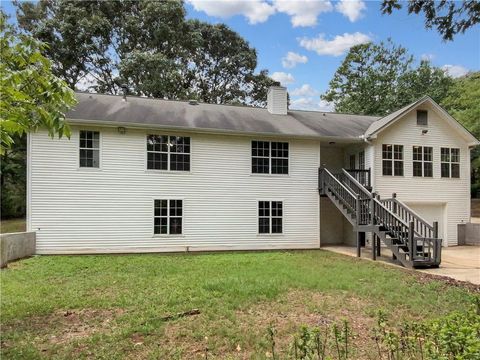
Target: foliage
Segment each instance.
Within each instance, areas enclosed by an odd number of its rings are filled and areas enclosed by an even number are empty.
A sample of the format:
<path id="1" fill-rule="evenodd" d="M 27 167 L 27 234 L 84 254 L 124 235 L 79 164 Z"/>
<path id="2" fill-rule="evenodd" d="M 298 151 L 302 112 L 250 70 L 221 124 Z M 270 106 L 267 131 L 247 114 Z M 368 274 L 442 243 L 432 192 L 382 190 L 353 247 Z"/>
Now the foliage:
<path id="1" fill-rule="evenodd" d="M 0 213 L 2 218 L 17 218 L 25 216 L 26 210 L 26 157 L 27 153 L 26 144 L 26 136 L 14 136 L 12 147 L 5 150 L 0 159 L 0 167 L 1 171 L 0 175 L 1 189 L 0 195 L 1 197 L 1 211 Z"/>
<path id="2" fill-rule="evenodd" d="M 450 0 L 437 1 L 429 0 L 408 0 L 408 14 L 416 13 L 417 15 L 423 11 L 425 18 L 425 27 L 428 29 L 435 27 L 444 40 L 452 40 L 459 33 L 463 33 L 468 29 L 480 22 L 480 3 L 476 0 L 466 0 L 462 1 Z M 402 8 L 403 2 L 399 0 L 383 0 L 381 7 L 383 14 L 390 14 L 394 11 Z"/>
<path id="3" fill-rule="evenodd" d="M 480 316 L 477 297 L 477 305 L 472 307 L 467 311 L 455 311 L 441 318 L 422 322 L 406 322 L 397 329 L 389 326 L 386 315 L 380 312 L 377 326 L 374 330 L 374 338 L 377 343 L 378 353 L 380 359 L 386 358 L 390 360 L 411 359 L 451 359 L 472 360 L 480 358 Z"/>
<path id="4" fill-rule="evenodd" d="M 406 322 L 396 328 L 390 325 L 387 314 L 379 310 L 377 326 L 370 330 L 373 334 L 372 338 L 375 344 L 370 344 L 371 349 L 376 349 L 376 358 L 391 360 L 411 360 L 430 359 L 445 360 L 449 359 L 466 360 L 472 360 L 480 358 L 480 312 L 473 306 L 466 311 L 456 311 L 437 319 L 418 322 Z M 352 342 L 353 336 L 349 323 L 345 320 L 342 325 L 334 323 L 321 329 L 320 327 L 310 327 L 303 325 L 294 336 L 289 359 L 302 360 L 318 360 L 335 359 L 342 360 L 353 359 L 358 351 Z M 271 326 L 268 330 L 271 346 L 274 350 L 275 343 L 276 329 Z M 272 359 L 281 359 L 277 356 L 272 355 Z M 275 354 L 273 349 L 271 354 Z"/>
<path id="5" fill-rule="evenodd" d="M 17 16 L 20 27 L 35 37 L 50 44 L 45 53 L 55 64 L 54 69 L 57 75 L 65 79 L 72 88 L 81 87 L 104 93 L 117 93 L 123 83 L 127 84 L 133 94 L 163 98 L 178 99 L 194 98 L 205 102 L 222 103 L 234 103 L 264 105 L 263 99 L 259 102 L 258 93 L 267 89 L 260 89 L 277 83 L 268 77 L 268 71 L 262 70 L 256 75 L 257 58 L 256 51 L 241 36 L 223 24 L 210 24 L 196 20 L 186 20 L 182 1 L 97 1 L 42 0 L 37 3 L 17 2 Z"/>
<path id="6" fill-rule="evenodd" d="M 480 139 L 480 76 L 480 72 L 472 72 L 463 77 L 455 79 L 446 96 L 441 102 L 441 105 L 456 119 L 462 124 L 478 139 Z M 480 192 L 480 147 L 477 146 L 472 152 L 472 196 L 477 196 Z"/>
<path id="7" fill-rule="evenodd" d="M 11 147 L 15 136 L 21 136 L 30 131 L 34 131 L 40 127 L 46 128 L 52 138 L 56 133 L 60 136 L 69 134 L 68 126 L 64 121 L 65 112 L 76 102 L 74 94 L 63 80 L 52 74 L 50 61 L 40 53 L 46 46 L 30 36 L 22 34 L 17 34 L 14 28 L 8 24 L 6 16 L 0 11 L 0 49 L 1 53 L 0 72 L 0 88 L 2 89 L 0 99 L 0 119 L 1 123 L 0 132 L 1 140 L 0 153 Z"/>
<path id="8" fill-rule="evenodd" d="M 341 318 L 347 314 L 354 314 L 358 324 L 369 323 L 375 308 L 389 309 L 389 319 L 411 320 L 445 315 L 454 310 L 466 311 L 470 295 L 464 288 L 450 286 L 435 280 L 417 280 L 417 274 L 378 263 L 363 261 L 321 250 L 246 253 L 109 255 L 88 256 L 39 256 L 9 264 L 9 268 L 0 272 L 2 291 L 0 302 L 2 337 L 1 358 L 8 358 L 42 358 L 103 358 L 107 359 L 147 357 L 156 359 L 193 358 L 200 356 L 207 336 L 209 358 L 250 358 L 251 352 L 271 352 L 271 345 L 265 341 L 265 329 L 272 320 L 277 324 L 275 357 L 284 356 L 291 341 L 292 329 L 287 323 L 291 319 L 311 318 L 310 316 Z M 186 311 L 198 308 L 202 314 L 171 321 L 160 320 L 163 316 Z M 355 359 L 353 332 L 348 341 L 349 359 Z M 335 346 L 334 336 L 330 328 L 328 346 Z M 338 322 L 338 330 L 342 331 L 343 325 Z M 84 329 L 79 337 L 76 329 Z M 324 327 L 320 333 L 324 342 Z M 242 351 L 235 350 L 240 343 Z M 73 316 L 64 316 L 69 311 Z"/>
<path id="9" fill-rule="evenodd" d="M 437 101 L 441 100 L 445 95 L 452 81 L 442 70 L 431 66 L 430 62 L 422 61 L 417 69 L 412 67 L 413 58 L 404 47 L 396 45 L 389 39 L 386 44 L 382 42 L 378 44 L 370 43 L 358 45 L 350 48 L 349 52 L 329 83 L 329 88 L 321 98 L 334 103 L 336 111 L 350 113 L 381 116 L 392 112 L 403 106 L 408 104 L 427 94 Z"/>

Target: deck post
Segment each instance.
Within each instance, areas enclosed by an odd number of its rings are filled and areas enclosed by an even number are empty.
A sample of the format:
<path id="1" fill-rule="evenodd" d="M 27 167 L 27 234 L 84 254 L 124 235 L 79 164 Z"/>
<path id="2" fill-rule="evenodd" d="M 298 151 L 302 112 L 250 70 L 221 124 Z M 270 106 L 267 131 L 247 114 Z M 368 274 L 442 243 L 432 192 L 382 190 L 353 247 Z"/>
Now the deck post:
<path id="1" fill-rule="evenodd" d="M 370 220 L 372 239 L 372 259 L 376 261 L 376 243 L 377 245 L 376 235 L 374 230 L 375 222 L 375 203 L 374 205 L 375 194 L 371 194 L 370 197 Z"/>
<path id="2" fill-rule="evenodd" d="M 396 215 L 397 213 L 397 204 L 395 200 L 396 200 L 397 194 L 395 193 L 392 194 L 392 199 L 394 200 L 393 203 L 393 211 Z"/>
<path id="3" fill-rule="evenodd" d="M 414 254 L 416 253 L 416 249 L 414 249 L 414 223 L 412 220 L 409 224 L 408 242 L 409 252 L 409 260 L 413 262 L 414 258 Z"/>
<path id="4" fill-rule="evenodd" d="M 434 221 L 433 224 L 433 237 L 436 239 L 438 239 L 438 221 Z"/>
<path id="5" fill-rule="evenodd" d="M 361 232 L 357 230 L 356 233 L 356 237 L 357 257 L 361 257 Z"/>
<path id="6" fill-rule="evenodd" d="M 357 250 L 357 257 L 361 257 L 361 241 L 360 232 L 358 229 L 359 225 L 360 227 L 361 217 L 361 210 L 360 199 L 360 195 L 357 194 L 356 201 L 356 222 L 357 228 L 356 232 Z"/>
<path id="7" fill-rule="evenodd" d="M 377 236 L 377 247 L 376 245 L 377 255 L 378 257 L 381 256 L 381 240 L 379 236 Z"/>

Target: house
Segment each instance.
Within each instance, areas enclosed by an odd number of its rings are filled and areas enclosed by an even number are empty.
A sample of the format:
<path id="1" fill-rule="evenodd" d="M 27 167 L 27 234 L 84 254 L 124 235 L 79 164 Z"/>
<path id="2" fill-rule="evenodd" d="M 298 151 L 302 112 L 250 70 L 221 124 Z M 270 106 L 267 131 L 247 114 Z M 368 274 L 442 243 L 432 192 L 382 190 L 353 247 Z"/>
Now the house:
<path id="1" fill-rule="evenodd" d="M 457 224 L 468 222 L 470 217 L 470 150 L 480 142 L 430 98 L 425 97 L 385 117 L 378 117 L 322 112 L 287 110 L 287 89 L 273 86 L 269 89 L 267 109 L 121 96 L 77 93 L 79 104 L 66 116 L 72 130 L 71 138 L 51 139 L 45 130 L 29 134 L 27 221 L 28 230 L 37 231 L 37 254 L 163 252 L 215 250 L 312 249 L 328 244 L 348 244 L 362 246 L 365 240 L 378 251 L 380 241 L 392 248 L 399 260 L 408 265 L 438 265 L 439 246 L 457 245 Z"/>

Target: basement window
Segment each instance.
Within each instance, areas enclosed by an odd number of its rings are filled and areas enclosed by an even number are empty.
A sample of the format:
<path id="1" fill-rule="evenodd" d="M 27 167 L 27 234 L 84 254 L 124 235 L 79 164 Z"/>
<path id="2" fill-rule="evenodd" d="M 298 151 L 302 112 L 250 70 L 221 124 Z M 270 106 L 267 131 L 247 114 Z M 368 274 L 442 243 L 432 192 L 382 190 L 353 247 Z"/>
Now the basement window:
<path id="1" fill-rule="evenodd" d="M 433 148 L 431 147 L 413 146 L 413 177 L 433 177 Z"/>
<path id="2" fill-rule="evenodd" d="M 417 125 L 424 126 L 428 126 L 428 111 L 424 110 L 417 110 Z"/>
<path id="3" fill-rule="evenodd" d="M 460 148 L 441 148 L 441 177 L 446 178 L 460 178 Z"/>
<path id="4" fill-rule="evenodd" d="M 258 201 L 258 230 L 259 234 L 283 234 L 283 201 Z"/>
<path id="5" fill-rule="evenodd" d="M 155 199 L 154 202 L 154 234 L 167 235 L 177 235 L 182 234 L 183 206 L 183 200 L 161 199 Z"/>
<path id="6" fill-rule="evenodd" d="M 147 135 L 147 169 L 152 170 L 188 171 L 190 171 L 190 138 L 188 137 L 160 135 Z"/>
<path id="7" fill-rule="evenodd" d="M 79 167 L 86 168 L 99 168 L 100 162 L 100 133 L 97 131 L 91 131 L 81 130 L 79 136 Z"/>
<path id="8" fill-rule="evenodd" d="M 382 174 L 392 176 L 403 176 L 404 174 L 403 146 L 403 145 L 382 144 Z"/>
<path id="9" fill-rule="evenodd" d="M 288 175 L 289 171 L 289 146 L 288 142 L 252 141 L 251 145 L 252 153 L 252 174 L 277 174 Z"/>

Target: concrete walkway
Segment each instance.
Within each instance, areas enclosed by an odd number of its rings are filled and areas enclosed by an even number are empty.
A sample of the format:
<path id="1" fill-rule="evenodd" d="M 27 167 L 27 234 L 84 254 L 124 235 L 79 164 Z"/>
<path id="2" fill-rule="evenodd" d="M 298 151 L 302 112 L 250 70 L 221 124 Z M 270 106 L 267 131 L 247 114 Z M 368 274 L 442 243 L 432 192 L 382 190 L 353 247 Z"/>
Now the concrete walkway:
<path id="1" fill-rule="evenodd" d="M 457 246 L 442 248 L 442 261 L 439 269 L 421 269 L 416 271 L 428 273 L 435 275 L 446 276 L 457 280 L 470 282 L 474 284 L 480 285 L 480 246 Z M 350 256 L 356 256 L 356 248 L 347 246 L 327 246 L 321 248 L 323 249 Z M 397 263 L 393 262 L 390 250 L 382 247 L 382 256 L 376 259 L 394 266 L 402 266 Z M 372 259 L 371 250 L 368 248 L 362 248 L 362 259 Z"/>

